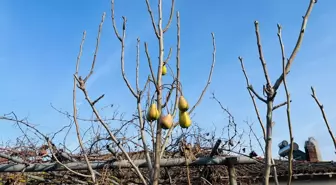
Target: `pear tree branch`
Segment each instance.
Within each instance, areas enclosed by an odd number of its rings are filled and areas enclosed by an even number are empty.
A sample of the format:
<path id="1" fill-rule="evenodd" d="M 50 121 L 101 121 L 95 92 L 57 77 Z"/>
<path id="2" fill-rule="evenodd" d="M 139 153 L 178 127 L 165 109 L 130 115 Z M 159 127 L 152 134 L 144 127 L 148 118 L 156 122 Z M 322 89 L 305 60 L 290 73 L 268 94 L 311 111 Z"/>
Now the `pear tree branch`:
<path id="1" fill-rule="evenodd" d="M 171 8 L 170 13 L 170 14 L 167 25 L 166 26 L 163 31 L 164 34 L 169 28 L 171 24 L 174 13 L 175 1 L 176 0 L 172 0 Z M 147 1 L 149 0 L 145 0 Z"/>
<path id="2" fill-rule="evenodd" d="M 146 144 L 146 139 L 144 123 L 145 123 L 144 118 L 142 113 L 143 113 L 141 106 L 141 98 L 142 94 L 144 91 L 140 91 L 139 86 L 139 70 L 140 60 L 139 56 L 140 50 L 140 40 L 138 37 L 137 42 L 137 51 L 136 70 L 136 85 L 138 94 L 137 103 L 137 107 L 139 119 L 140 130 L 141 138 L 143 146 L 145 152 L 146 160 L 148 164 L 149 171 L 152 172 L 152 164 L 148 149 L 147 142 Z M 144 89 L 145 90 L 146 84 L 147 84 L 146 82 Z"/>
<path id="3" fill-rule="evenodd" d="M 310 2 L 305 14 L 302 18 L 303 18 L 298 38 L 296 42 L 296 44 L 288 60 L 287 61 L 285 68 L 285 72 L 288 73 L 289 73 L 290 68 L 301 46 L 305 32 L 307 26 L 308 20 L 309 17 L 312 11 L 314 6 L 317 2 L 317 0 L 310 0 Z M 283 72 L 278 79 L 276 81 L 273 87 L 273 89 L 277 90 L 283 81 L 284 76 Z"/>
<path id="4" fill-rule="evenodd" d="M 111 4 L 112 4 L 111 8 L 112 16 L 111 15 L 113 28 L 114 29 L 116 37 L 118 38 L 121 44 L 121 68 L 122 76 L 128 88 L 132 94 L 135 98 L 138 98 L 138 95 L 134 90 L 128 80 L 125 73 L 125 69 L 124 65 L 125 63 L 124 59 L 125 47 L 126 27 L 126 23 L 127 21 L 126 17 L 123 16 L 122 18 L 123 18 L 122 32 L 122 36 L 120 36 L 120 35 L 117 30 L 118 30 L 115 21 L 114 12 L 114 0 L 111 0 Z"/>
<path id="5" fill-rule="evenodd" d="M 146 0 L 147 9 L 151 19 L 152 24 L 155 34 L 157 37 L 158 39 L 160 36 L 158 30 L 158 29 L 155 24 L 155 20 L 153 14 L 153 13 L 150 6 L 149 0 Z"/>
<path id="6" fill-rule="evenodd" d="M 216 60 L 216 44 L 215 37 L 214 33 L 211 33 L 212 39 L 213 52 L 212 55 L 212 62 L 208 78 L 207 82 L 203 90 L 202 91 L 201 96 L 200 94 L 199 98 L 195 104 L 191 109 L 189 112 L 190 115 L 200 103 L 208 87 L 211 83 L 212 75 Z"/>
<path id="7" fill-rule="evenodd" d="M 80 145 L 80 147 L 84 156 L 85 162 L 87 163 L 89 171 L 91 175 L 91 178 L 94 184 L 97 184 L 95 174 L 90 164 L 90 162 L 85 151 L 82 139 L 81 138 L 80 130 L 79 125 L 77 118 L 77 108 L 76 103 L 77 105 L 76 96 L 76 89 L 77 89 L 76 85 L 77 85 L 76 79 L 74 76 L 73 81 L 74 79 L 73 86 L 73 118 L 76 128 L 77 138 Z M 86 35 L 86 31 L 84 31 L 82 41 L 80 45 L 80 50 L 77 59 L 76 65 L 76 69 L 75 76 L 79 76 L 78 75 L 78 72 L 80 59 L 82 54 L 82 50 Z M 105 12 L 104 12 L 99 28 L 97 40 L 97 46 L 96 48 L 98 48 L 102 26 L 104 22 L 105 16 Z M 88 79 L 93 72 L 95 60 L 96 60 L 96 54 L 98 50 L 99 49 L 96 49 L 94 56 L 94 59 L 92 63 L 92 67 L 89 74 L 84 80 L 85 81 Z"/>
<path id="8" fill-rule="evenodd" d="M 278 24 L 278 37 L 281 49 L 282 57 L 282 61 L 283 77 L 283 81 L 286 97 L 287 101 L 286 102 L 287 107 L 286 110 L 287 120 L 289 133 L 290 141 L 290 151 L 288 157 L 289 164 L 288 167 L 288 174 L 287 185 L 291 185 L 293 172 L 293 144 L 294 140 L 292 131 L 292 127 L 290 111 L 290 94 L 288 89 L 286 75 L 287 77 L 286 68 L 285 70 L 286 61 L 286 57 L 285 50 L 282 38 L 282 29 L 281 25 Z"/>
<path id="9" fill-rule="evenodd" d="M 245 69 L 243 59 L 242 57 L 238 57 L 238 58 L 240 62 L 242 71 L 244 75 L 246 81 L 246 85 L 248 88 L 247 87 L 250 96 L 253 103 L 254 109 L 258 119 L 260 126 L 261 127 L 264 139 L 266 138 L 266 132 L 262 119 L 261 119 L 259 111 L 255 100 L 255 93 L 254 95 L 252 91 L 251 91 L 249 87 L 253 87 L 252 86 L 249 81 L 249 79 L 247 75 L 247 73 Z"/>
<path id="10" fill-rule="evenodd" d="M 212 62 L 208 78 L 207 82 L 198 100 L 194 106 L 193 106 L 189 112 L 190 115 L 200 103 L 208 87 L 211 83 L 212 75 L 216 60 L 216 44 L 215 37 L 214 33 L 211 33 L 212 39 L 213 52 L 212 55 Z M 177 79 L 176 83 L 179 83 L 180 73 L 180 22 L 179 13 L 178 11 L 176 15 L 177 17 L 177 53 L 176 57 L 177 63 L 176 62 L 177 75 Z M 164 152 L 163 150 L 166 146 L 168 143 L 169 138 L 171 135 L 173 130 L 178 124 L 179 123 L 175 123 L 173 127 L 169 129 L 168 133 L 166 135 L 162 148 L 161 156 L 162 156 Z M 178 88 L 176 91 L 175 103 L 174 116 L 177 109 L 177 102 L 179 94 Z M 179 84 L 177 84 L 177 87 L 179 87 Z"/>

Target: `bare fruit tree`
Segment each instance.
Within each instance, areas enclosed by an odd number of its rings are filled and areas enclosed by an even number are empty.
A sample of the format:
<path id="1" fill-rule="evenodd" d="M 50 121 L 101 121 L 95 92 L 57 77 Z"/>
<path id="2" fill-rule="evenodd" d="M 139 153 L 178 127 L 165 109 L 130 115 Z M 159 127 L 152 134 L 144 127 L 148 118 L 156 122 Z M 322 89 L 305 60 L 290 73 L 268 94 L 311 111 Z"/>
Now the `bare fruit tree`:
<path id="1" fill-rule="evenodd" d="M 123 153 L 131 164 L 134 170 L 143 184 L 149 184 L 158 185 L 160 176 L 160 160 L 164 154 L 165 148 L 172 133 L 173 129 L 180 125 L 183 128 L 188 128 L 192 123 L 190 115 L 201 101 L 207 89 L 211 82 L 212 73 L 215 63 L 215 54 L 216 50 L 214 34 L 212 32 L 213 49 L 212 64 L 207 82 L 197 101 L 194 105 L 189 107 L 187 99 L 183 96 L 182 83 L 180 80 L 180 26 L 179 11 L 176 12 L 177 28 L 176 62 L 174 71 L 172 61 L 170 63 L 172 48 L 170 48 L 169 53 L 165 53 L 164 35 L 169 28 L 173 19 L 175 12 L 174 6 L 175 2 L 172 0 L 170 14 L 167 25 L 163 25 L 162 6 L 162 0 L 158 0 L 158 21 L 153 20 L 155 19 L 148 0 L 145 1 L 158 44 L 158 63 L 155 64 L 150 56 L 147 43 L 145 41 L 144 45 L 150 71 L 149 77 L 145 85 L 141 88 L 139 84 L 139 68 L 140 64 L 139 57 L 140 38 L 137 38 L 137 58 L 135 67 L 136 69 L 136 88 L 132 87 L 125 73 L 125 44 L 127 21 L 125 16 L 122 17 L 123 21 L 120 33 L 116 24 L 115 17 L 114 0 L 111 0 L 111 17 L 114 31 L 116 36 L 120 43 L 121 49 L 121 69 L 122 77 L 133 97 L 137 108 L 137 113 L 138 127 L 141 134 L 142 146 L 145 152 L 145 157 L 148 167 L 149 177 L 145 177 L 134 163 L 115 135 L 111 132 L 109 127 L 101 117 L 95 105 L 104 96 L 101 96 L 95 100 L 91 99 L 86 88 L 86 83 L 94 71 L 100 36 L 101 29 L 99 29 L 95 53 L 91 69 L 88 75 L 84 78 L 78 75 L 78 70 L 81 52 L 78 57 L 76 71 L 74 76 L 76 85 L 83 93 L 94 114 L 98 121 L 105 129 L 108 133 L 111 139 Z M 152 135 L 146 133 L 145 129 L 145 125 L 149 125 L 152 131 Z M 172 77 L 172 82 L 167 83 L 168 79 L 168 70 Z M 144 103 L 145 94 L 146 90 L 149 101 Z M 96 180 L 92 171 L 92 182 Z M 80 47 L 81 49 L 85 39 L 84 36 Z M 150 91 L 150 86 L 154 86 L 154 91 Z M 152 150 L 150 147 L 149 141 L 152 141 Z M 163 129 L 167 130 L 166 134 L 163 134 Z M 144 112 L 144 106 L 149 108 Z M 78 130 L 78 138 L 81 137 Z M 74 104 L 75 106 L 75 94 L 74 96 Z M 104 12 L 102 23 L 105 16 Z M 152 138 L 147 139 L 148 135 Z M 74 115 L 76 109 L 74 106 Z M 174 121 L 178 117 L 178 121 Z"/>
<path id="2" fill-rule="evenodd" d="M 269 185 L 271 169 L 273 168 L 275 183 L 278 185 L 276 166 L 272 156 L 273 112 L 279 108 L 285 106 L 290 140 L 290 146 L 287 184 L 291 185 L 293 166 L 293 145 L 294 139 L 292 130 L 290 106 L 291 100 L 286 78 L 302 43 L 309 17 L 317 0 L 311 0 L 304 16 L 295 47 L 288 58 L 286 57 L 285 46 L 282 39 L 282 28 L 280 24 L 277 25 L 278 30 L 277 34 L 281 50 L 282 72 L 273 85 L 268 71 L 263 53 L 258 21 L 254 22 L 259 57 L 266 83 L 263 87 L 262 92 L 263 96 L 254 89 L 245 70 L 243 58 L 239 57 L 241 68 L 246 81 L 247 89 L 252 101 L 262 132 L 262 137 L 259 138 L 248 121 L 249 132 L 240 128 L 233 115 L 213 94 L 212 98 L 220 107 L 224 115 L 228 117 L 228 124 L 223 128 L 220 137 L 215 136 L 215 132 L 205 132 L 194 123 L 191 115 L 201 102 L 212 80 L 212 75 L 216 60 L 216 45 L 214 33 L 211 34 L 213 52 L 209 56 L 211 64 L 206 84 L 192 106 L 188 100 L 180 79 L 181 74 L 180 61 L 181 38 L 180 31 L 180 14 L 175 9 L 175 0 L 171 0 L 170 13 L 164 26 L 163 21 L 163 0 L 158 0 L 156 21 L 149 0 L 145 0 L 148 14 L 151 22 L 148 26 L 152 27 L 157 47 L 154 52 L 150 52 L 148 43 L 143 41 L 144 53 L 149 73 L 145 79 L 140 80 L 140 54 L 141 39 L 136 37 L 136 55 L 134 65 L 135 78 L 134 87 L 126 74 L 125 66 L 128 60 L 125 54 L 127 30 L 127 18 L 121 15 L 122 25 L 116 25 L 115 1 L 111 0 L 111 20 L 117 44 L 120 44 L 120 56 L 121 76 L 130 94 L 130 100 L 134 101 L 135 113 L 129 118 L 118 117 L 118 113 L 114 113 L 111 119 L 105 118 L 99 107 L 105 94 L 92 98 L 86 85 L 94 75 L 103 27 L 106 16 L 104 11 L 99 25 L 96 43 L 90 70 L 85 76 L 80 76 L 79 71 L 82 53 L 86 37 L 84 30 L 77 58 L 75 71 L 73 75 L 73 99 L 72 114 L 52 107 L 58 112 L 66 116 L 72 122 L 51 135 L 44 134 L 37 126 L 24 119 L 19 120 L 14 112 L 0 117 L 0 120 L 14 122 L 23 134 L 22 138 L 17 139 L 16 148 L 20 148 L 20 155 L 13 152 L 12 148 L 5 152 L 0 148 L 0 157 L 16 163 L 15 167 L 8 165 L 2 168 L 0 172 L 44 172 L 53 177 L 53 181 L 44 176 L 28 176 L 40 182 L 51 183 L 62 178 L 64 183 L 75 182 L 81 184 L 103 184 L 108 183 L 117 185 L 131 182 L 136 184 L 155 185 L 162 184 L 163 180 L 159 175 L 164 174 L 169 177 L 170 184 L 186 182 L 190 185 L 194 181 L 202 180 L 210 185 L 210 176 L 205 174 L 207 170 L 195 171 L 189 169 L 189 161 L 203 165 L 223 163 L 225 157 L 218 159 L 211 158 L 221 153 L 226 157 L 235 154 L 246 157 L 247 164 L 258 162 L 265 165 L 263 181 L 263 185 Z M 70 129 L 74 124 L 78 145 L 77 149 L 81 152 L 77 155 L 66 147 L 67 132 L 64 137 L 62 148 L 54 143 L 56 135 Z M 77 98 L 78 90 L 83 94 L 92 114 L 92 118 L 88 119 L 79 115 Z M 175 16 L 176 20 L 176 47 L 167 49 L 165 42 L 165 35 L 172 25 Z M 336 140 L 330 127 L 324 112 L 323 106 L 316 97 L 313 87 L 312 96 L 320 109 L 336 150 Z M 282 82 L 284 86 L 286 101 L 277 105 L 273 104 Z M 257 160 L 251 136 L 255 138 L 265 157 L 263 162 Z M 266 104 L 266 112 L 264 121 L 257 108 L 256 98 Z M 173 183 L 168 167 L 181 166 L 174 174 L 180 178 Z M 211 162 L 205 161 L 194 153 L 203 153 L 205 148 L 211 153 L 207 155 Z M 167 162 L 169 157 L 175 157 L 175 152 L 184 157 L 183 161 L 179 159 L 173 162 Z M 83 132 L 81 122 L 89 122 L 93 125 Z M 133 136 L 127 132 L 128 126 L 136 128 L 137 133 Z M 31 131 L 38 141 L 34 141 L 27 133 L 22 126 Z M 112 129 L 111 120 L 121 123 L 117 128 Z M 51 155 L 47 162 L 41 162 L 47 153 Z M 195 143 L 194 147 L 187 141 L 187 137 Z M 248 133 L 248 145 L 243 137 Z M 183 162 L 187 171 L 180 170 Z M 182 134 L 175 132 L 178 128 L 182 129 Z M 265 146 L 258 140 L 262 138 L 265 142 Z M 248 149 L 252 153 L 248 155 L 244 154 Z M 173 155 L 167 153 L 176 149 Z M 87 132 L 92 132 L 92 136 L 87 136 Z M 172 57 L 174 49 L 176 57 Z M 142 87 L 140 81 L 145 82 Z M 222 170 L 219 175 L 224 176 Z M 26 159 L 22 156 L 35 159 Z M 224 179 L 219 178 L 222 184 Z M 236 183 L 234 178 L 232 184 Z M 102 141 L 106 142 L 100 145 Z"/>
<path id="3" fill-rule="evenodd" d="M 259 54 L 259 58 L 263 69 L 263 74 L 267 83 L 263 87 L 263 95 L 266 97 L 263 97 L 258 93 L 256 91 L 250 83 L 246 72 L 244 66 L 242 57 L 239 57 L 243 73 L 245 77 L 248 91 L 253 102 L 254 107 L 264 135 L 265 143 L 265 165 L 266 163 L 264 174 L 264 185 L 269 185 L 269 179 L 272 165 L 275 171 L 276 170 L 272 157 L 272 143 L 273 127 L 274 123 L 273 118 L 273 111 L 282 106 L 287 105 L 287 114 L 291 147 L 290 151 L 289 160 L 289 172 L 288 185 L 291 184 L 292 168 L 293 137 L 292 132 L 290 117 L 290 95 L 288 91 L 286 80 L 286 76 L 289 72 L 292 64 L 299 50 L 302 43 L 308 20 L 308 19 L 317 0 L 310 0 L 309 5 L 303 19 L 298 38 L 295 46 L 289 58 L 286 61 L 286 54 L 284 49 L 284 45 L 282 41 L 281 31 L 281 27 L 278 23 L 278 36 L 281 48 L 282 54 L 283 72 L 277 79 L 273 85 L 272 85 L 270 76 L 266 65 L 266 61 L 263 54 L 262 44 L 261 41 L 258 21 L 254 21 L 257 41 L 257 45 Z M 284 85 L 286 94 L 286 101 L 278 105 L 274 105 L 274 101 L 276 97 L 278 89 L 284 81 Z M 263 123 L 257 107 L 255 101 L 255 97 L 261 101 L 266 104 L 266 128 Z M 275 178 L 276 176 L 276 171 L 275 172 Z"/>

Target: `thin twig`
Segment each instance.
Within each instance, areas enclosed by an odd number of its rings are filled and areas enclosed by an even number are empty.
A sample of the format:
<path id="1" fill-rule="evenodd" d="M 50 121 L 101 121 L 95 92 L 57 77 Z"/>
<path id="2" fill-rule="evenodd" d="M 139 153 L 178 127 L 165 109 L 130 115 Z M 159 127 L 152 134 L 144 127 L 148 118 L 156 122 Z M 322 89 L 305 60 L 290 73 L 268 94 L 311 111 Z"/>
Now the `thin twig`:
<path id="1" fill-rule="evenodd" d="M 211 33 L 212 39 L 213 52 L 212 55 L 212 63 L 209 74 L 207 82 L 198 100 L 194 106 L 193 106 L 189 112 L 190 115 L 200 103 L 207 89 L 211 82 L 213 70 L 215 65 L 216 59 L 216 44 L 215 37 L 214 33 Z"/>
<path id="2" fill-rule="evenodd" d="M 283 102 L 283 103 L 273 106 L 273 110 L 272 108 L 273 111 L 281 107 L 286 105 L 287 103 L 287 101 Z M 288 101 L 291 103 L 292 101 L 293 100 Z"/>
<path id="3" fill-rule="evenodd" d="M 99 26 L 98 35 L 97 37 L 95 50 L 94 54 L 91 68 L 89 74 L 85 77 L 84 82 L 86 82 L 90 77 L 93 73 L 96 61 L 96 57 L 99 49 L 100 40 L 101 32 L 104 21 L 106 15 L 105 11 L 102 16 L 102 18 Z"/>
<path id="4" fill-rule="evenodd" d="M 311 95 L 315 101 L 319 108 L 321 112 L 325 123 L 332 140 L 334 144 L 335 149 L 336 151 L 336 139 L 331 129 L 329 122 L 325 113 L 323 105 L 321 104 L 317 97 L 315 93 L 315 90 L 312 86 L 311 89 L 312 93 Z"/>
<path id="5" fill-rule="evenodd" d="M 261 150 L 262 150 L 263 154 L 265 153 L 264 149 L 259 139 L 254 131 L 252 127 L 252 124 L 248 124 L 247 120 L 246 123 L 249 127 L 250 129 L 250 131 L 254 136 L 258 143 Z"/>
<path id="6" fill-rule="evenodd" d="M 147 9 L 149 14 L 150 15 L 152 24 L 155 34 L 157 37 L 158 39 L 160 36 L 158 30 L 157 26 L 156 28 L 154 17 L 150 6 L 149 0 L 146 0 Z"/>
<path id="7" fill-rule="evenodd" d="M 148 50 L 148 46 L 146 42 L 144 44 L 145 47 L 145 51 L 149 67 L 151 75 L 153 82 L 154 86 L 155 84 L 156 90 L 159 90 L 159 86 L 158 88 L 156 80 L 153 69 L 150 55 Z"/>

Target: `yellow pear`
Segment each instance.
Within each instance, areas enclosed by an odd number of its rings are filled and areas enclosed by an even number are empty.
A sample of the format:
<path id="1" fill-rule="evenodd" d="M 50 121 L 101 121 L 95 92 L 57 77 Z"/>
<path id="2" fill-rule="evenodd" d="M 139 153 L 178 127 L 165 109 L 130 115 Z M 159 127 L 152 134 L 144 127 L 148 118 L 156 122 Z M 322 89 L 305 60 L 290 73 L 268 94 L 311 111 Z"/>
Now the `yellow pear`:
<path id="1" fill-rule="evenodd" d="M 172 114 L 167 114 L 169 115 L 163 116 L 161 117 L 160 120 L 161 125 L 163 129 L 170 129 L 172 127 L 173 123 L 173 119 L 171 115 Z"/>
<path id="2" fill-rule="evenodd" d="M 181 112 L 184 112 L 188 110 L 189 109 L 189 105 L 186 99 L 182 96 L 180 96 L 179 99 L 178 103 L 178 107 Z"/>
<path id="3" fill-rule="evenodd" d="M 182 128 L 186 128 L 190 127 L 192 122 L 191 120 L 188 112 L 179 112 L 179 124 Z"/>
<path id="4" fill-rule="evenodd" d="M 162 75 L 166 75 L 167 73 L 167 69 L 166 65 L 163 65 L 162 70 Z"/>
<path id="5" fill-rule="evenodd" d="M 156 104 L 152 104 L 149 108 L 148 113 L 147 111 L 147 115 L 146 117 L 148 121 L 152 121 L 156 120 L 160 117 L 160 113 L 157 108 Z"/>

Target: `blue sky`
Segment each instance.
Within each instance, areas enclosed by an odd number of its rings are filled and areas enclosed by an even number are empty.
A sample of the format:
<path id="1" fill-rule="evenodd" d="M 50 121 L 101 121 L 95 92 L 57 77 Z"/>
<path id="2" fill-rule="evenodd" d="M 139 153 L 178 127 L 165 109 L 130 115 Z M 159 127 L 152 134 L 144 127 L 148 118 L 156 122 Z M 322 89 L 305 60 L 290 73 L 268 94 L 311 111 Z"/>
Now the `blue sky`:
<path id="1" fill-rule="evenodd" d="M 91 64 L 99 22 L 103 11 L 107 12 L 106 20 L 103 28 L 100 47 L 97 60 L 96 70 L 88 85 L 91 97 L 97 97 L 103 93 L 107 94 L 101 105 L 112 103 L 118 106 L 120 111 L 129 116 L 135 111 L 135 102 L 122 80 L 120 69 L 120 45 L 113 32 L 110 16 L 110 0 L 92 1 L 66 0 L 50 1 L 18 1 L 2 0 L 0 4 L 0 82 L 2 86 L 0 96 L 1 105 L 0 110 L 1 114 L 14 111 L 21 117 L 28 116 L 30 121 L 38 125 L 40 129 L 48 133 L 68 124 L 68 120 L 50 107 L 50 103 L 61 109 L 72 112 L 72 78 L 83 30 L 88 31 L 80 68 L 81 74 L 86 74 Z M 253 20 L 259 20 L 265 57 L 268 63 L 268 67 L 273 83 L 281 72 L 281 60 L 276 23 L 283 25 L 283 37 L 287 53 L 291 51 L 296 41 L 302 18 L 308 5 L 308 0 L 295 2 L 288 0 L 270 2 L 266 0 L 254 1 L 218 1 L 193 3 L 177 0 L 176 9 L 180 11 L 181 21 L 181 77 L 185 96 L 191 104 L 195 103 L 205 84 L 210 67 L 212 51 L 211 32 L 215 32 L 217 45 L 217 61 L 211 86 L 197 110 L 194 119 L 202 128 L 213 130 L 215 125 L 220 128 L 227 124 L 226 116 L 222 113 L 218 105 L 211 99 L 211 92 L 215 92 L 217 98 L 232 112 L 240 128 L 246 128 L 244 120 L 255 121 L 254 128 L 261 135 L 251 100 L 245 86 L 245 82 L 237 57 L 244 56 L 245 66 L 251 82 L 259 92 L 264 82 L 261 66 L 258 57 Z M 333 113 L 336 109 L 336 105 L 332 103 L 336 89 L 333 84 L 336 54 L 333 50 L 336 46 L 336 23 L 328 20 L 336 20 L 336 14 L 333 10 L 336 4 L 333 0 L 318 1 L 311 15 L 303 44 L 288 77 L 288 83 L 292 99 L 292 118 L 295 141 L 303 148 L 304 141 L 311 135 L 318 140 L 324 160 L 336 160 L 333 145 L 318 108 L 310 95 L 310 85 L 315 86 L 319 100 L 323 102 L 331 125 L 336 132 L 336 117 Z M 144 1 L 124 0 L 116 0 L 116 15 L 118 27 L 121 28 L 121 16 L 126 16 L 128 20 L 127 29 L 126 61 L 125 68 L 129 79 L 134 86 L 136 39 L 139 35 L 142 42 L 141 46 L 143 51 L 143 42 L 147 41 L 153 58 L 157 56 L 156 42 Z M 277 145 L 282 139 L 288 139 L 288 135 L 285 108 L 275 111 L 274 145 L 273 149 L 276 156 L 278 150 Z M 10 124 L 2 122 L 1 140 L 14 139 L 20 132 Z M 166 37 L 166 48 L 175 46 L 176 32 L 176 20 L 174 15 L 173 23 Z M 144 52 L 142 52 L 140 69 L 141 77 L 140 83 L 143 85 L 148 74 L 148 69 Z M 88 106 L 84 103 L 79 108 L 82 116 L 90 116 Z M 169 1 L 164 1 L 165 21 L 167 21 Z M 265 105 L 258 103 L 262 118 L 265 118 Z M 277 98 L 277 102 L 282 102 L 285 98 L 282 89 Z M 152 8 L 156 9 L 155 1 L 151 0 Z M 89 123 L 82 123 L 82 127 L 89 127 Z M 82 103 L 82 96 L 78 95 Z"/>

